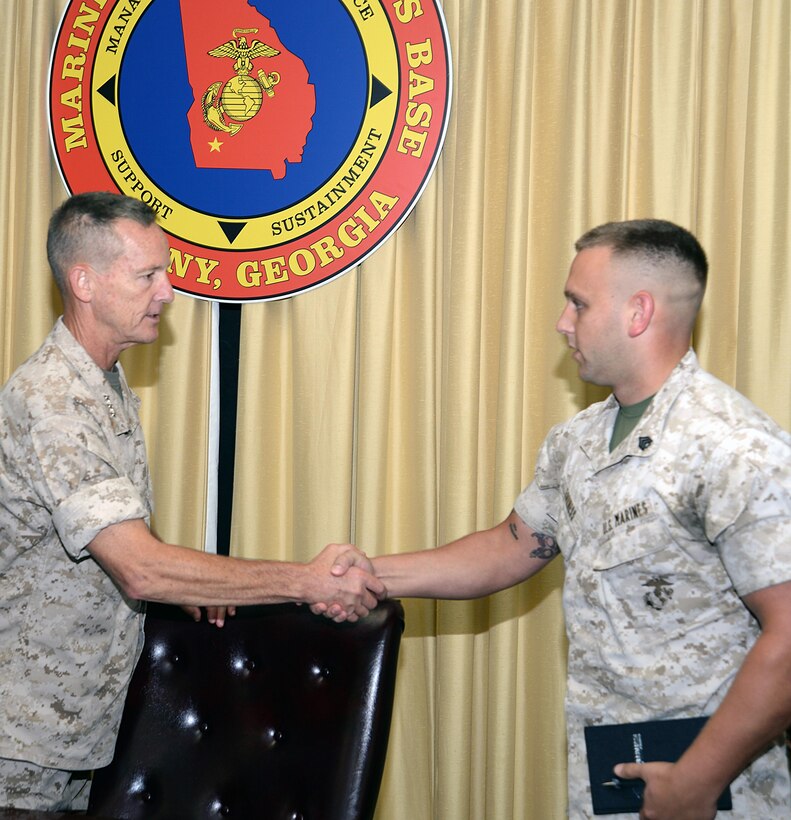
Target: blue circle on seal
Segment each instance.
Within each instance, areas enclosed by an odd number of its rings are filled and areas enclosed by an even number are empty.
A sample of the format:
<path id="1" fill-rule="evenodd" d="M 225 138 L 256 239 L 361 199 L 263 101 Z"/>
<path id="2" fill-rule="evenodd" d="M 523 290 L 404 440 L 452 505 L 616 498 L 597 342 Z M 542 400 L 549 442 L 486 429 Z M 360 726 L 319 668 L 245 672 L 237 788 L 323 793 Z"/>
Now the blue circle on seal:
<path id="1" fill-rule="evenodd" d="M 276 181 L 268 170 L 247 170 L 196 168 L 192 155 L 186 113 L 195 100 L 188 79 L 179 0 L 156 0 L 147 8 L 129 36 L 118 81 L 118 103 L 121 122 L 127 142 L 141 168 L 168 196 L 192 209 L 220 217 L 245 219 L 277 212 L 309 197 L 339 168 L 357 137 L 365 116 L 368 92 L 368 65 L 361 37 L 346 8 L 337 0 L 293 0 L 289 4 L 252 0 L 249 4 L 267 18 L 285 47 L 303 60 L 316 93 L 316 109 L 301 162 L 289 164 L 284 178 Z M 167 84 L 167 93 L 155 93 L 162 84 Z"/>

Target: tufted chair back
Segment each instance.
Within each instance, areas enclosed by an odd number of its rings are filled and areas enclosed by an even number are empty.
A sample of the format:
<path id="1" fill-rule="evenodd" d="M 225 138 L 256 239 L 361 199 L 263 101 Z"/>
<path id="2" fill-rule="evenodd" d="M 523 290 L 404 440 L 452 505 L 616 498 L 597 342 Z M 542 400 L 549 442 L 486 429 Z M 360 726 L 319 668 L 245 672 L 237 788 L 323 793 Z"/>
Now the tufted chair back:
<path id="1" fill-rule="evenodd" d="M 219 630 L 205 622 L 195 623 L 176 606 L 150 605 L 146 621 L 146 644 L 130 685 L 113 763 L 95 774 L 88 814 L 114 818 L 147 818 L 163 820 L 199 820 L 203 818 L 238 818 L 242 820 L 362 820 L 373 816 L 386 755 L 404 610 L 398 601 L 387 601 L 357 624 L 336 624 L 297 605 L 244 607 Z"/>

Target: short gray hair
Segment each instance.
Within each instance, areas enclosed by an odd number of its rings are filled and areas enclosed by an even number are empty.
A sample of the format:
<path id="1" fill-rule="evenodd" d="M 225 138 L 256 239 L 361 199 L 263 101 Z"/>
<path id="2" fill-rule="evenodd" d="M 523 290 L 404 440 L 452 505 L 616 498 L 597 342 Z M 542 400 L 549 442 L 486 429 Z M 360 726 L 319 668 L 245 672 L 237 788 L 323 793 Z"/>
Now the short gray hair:
<path id="1" fill-rule="evenodd" d="M 155 223 L 156 213 L 140 200 L 110 192 L 87 192 L 72 196 L 66 200 L 55 210 L 50 219 L 47 240 L 47 255 L 54 279 L 62 295 L 66 295 L 66 275 L 69 267 L 83 257 L 85 261 L 92 260 L 98 264 L 110 264 L 121 251 L 114 229 L 114 224 L 121 219 L 129 219 L 143 226 L 148 226 Z"/>

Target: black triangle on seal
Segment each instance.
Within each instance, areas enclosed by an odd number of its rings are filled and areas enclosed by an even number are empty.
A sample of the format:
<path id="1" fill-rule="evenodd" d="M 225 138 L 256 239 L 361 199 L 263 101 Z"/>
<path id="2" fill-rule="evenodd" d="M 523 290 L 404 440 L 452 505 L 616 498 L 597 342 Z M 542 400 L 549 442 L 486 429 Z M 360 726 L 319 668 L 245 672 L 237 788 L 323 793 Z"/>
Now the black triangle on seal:
<path id="1" fill-rule="evenodd" d="M 218 222 L 219 225 L 229 242 L 232 244 L 244 228 L 247 223 L 240 223 Z"/>
<path id="2" fill-rule="evenodd" d="M 111 105 L 116 106 L 116 77 L 113 76 L 98 88 L 98 93 L 102 95 Z"/>
<path id="3" fill-rule="evenodd" d="M 373 108 L 377 104 L 392 94 L 392 90 L 383 84 L 377 77 L 372 75 L 371 95 L 369 108 Z"/>
<path id="4" fill-rule="evenodd" d="M 110 105 L 115 105 L 115 77 L 111 77 L 104 85 L 99 86 L 99 92 Z"/>

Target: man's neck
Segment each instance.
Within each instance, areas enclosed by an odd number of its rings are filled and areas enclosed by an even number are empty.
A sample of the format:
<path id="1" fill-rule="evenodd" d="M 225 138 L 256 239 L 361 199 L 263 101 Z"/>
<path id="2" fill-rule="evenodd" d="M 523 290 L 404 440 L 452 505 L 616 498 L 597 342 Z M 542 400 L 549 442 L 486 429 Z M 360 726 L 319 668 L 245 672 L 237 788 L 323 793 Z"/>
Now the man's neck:
<path id="1" fill-rule="evenodd" d="M 117 363 L 119 351 L 114 347 L 102 342 L 97 334 L 90 332 L 89 326 L 73 311 L 64 310 L 63 323 L 75 339 L 85 350 L 93 361 L 104 371 L 109 371 Z"/>
<path id="2" fill-rule="evenodd" d="M 652 368 L 646 368 L 625 383 L 614 387 L 613 393 L 620 406 L 631 406 L 636 405 L 656 394 L 665 383 L 688 350 L 688 348 L 679 356 L 668 357 L 664 362 L 655 364 Z"/>

